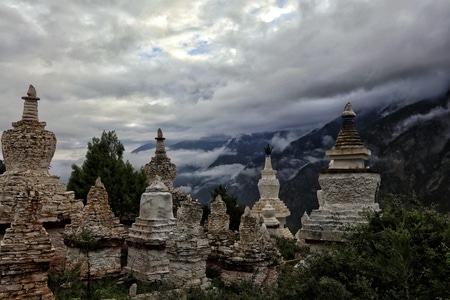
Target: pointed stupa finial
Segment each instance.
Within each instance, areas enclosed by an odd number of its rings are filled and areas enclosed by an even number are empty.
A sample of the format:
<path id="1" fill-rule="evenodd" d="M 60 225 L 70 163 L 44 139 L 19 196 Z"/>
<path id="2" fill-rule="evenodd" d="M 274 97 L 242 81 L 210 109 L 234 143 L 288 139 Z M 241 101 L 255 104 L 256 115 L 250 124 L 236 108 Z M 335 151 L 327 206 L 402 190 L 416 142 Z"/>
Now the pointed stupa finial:
<path id="1" fill-rule="evenodd" d="M 29 97 L 36 98 L 37 94 L 36 96 L 36 90 L 33 85 L 30 85 L 28 90 L 27 92 L 27 96 Z"/>
<path id="2" fill-rule="evenodd" d="M 157 133 L 157 137 L 154 139 L 160 140 L 158 139 L 165 140 L 164 136 L 163 138 L 163 134 L 161 128 L 158 128 Z"/>
<path id="3" fill-rule="evenodd" d="M 345 106 L 343 114 L 342 112 L 342 117 L 355 117 L 356 115 L 357 114 L 353 111 L 352 106 L 350 102 L 348 102 Z"/>
<path id="4" fill-rule="evenodd" d="M 103 182 L 102 184 L 101 178 L 102 177 L 98 176 L 95 182 L 95 187 L 105 188 Z"/>
<path id="5" fill-rule="evenodd" d="M 362 142 L 358 133 L 355 126 L 355 122 L 354 122 L 356 114 L 353 110 L 350 101 L 345 106 L 344 111 L 341 116 L 342 116 L 343 122 L 335 144 L 334 148 L 360 147 L 363 146 Z"/>
<path id="6" fill-rule="evenodd" d="M 270 156 L 273 150 L 273 147 L 272 149 L 268 143 L 267 147 L 264 147 L 264 151 L 266 155 L 266 156 Z"/>
<path id="7" fill-rule="evenodd" d="M 271 154 L 273 150 L 274 149 L 270 147 L 270 144 L 268 144 L 267 147 L 264 147 L 265 159 L 264 171 L 265 170 L 272 170 L 271 158 Z"/>
<path id="8" fill-rule="evenodd" d="M 36 90 L 33 85 L 30 85 L 27 92 L 27 96 L 23 96 L 22 99 L 25 100 L 24 105 L 22 120 L 33 121 L 39 121 L 38 118 L 38 106 L 37 101 L 41 99 L 37 96 Z"/>
<path id="9" fill-rule="evenodd" d="M 334 146 L 332 149 L 326 151 L 326 154 L 331 160 L 329 165 L 329 169 L 348 169 L 365 168 L 364 161 L 367 160 L 371 153 L 370 150 L 364 147 L 358 132 L 355 126 L 355 114 L 350 103 L 346 103 L 342 117 L 343 120 L 342 125 Z"/>
<path id="10" fill-rule="evenodd" d="M 161 128 L 158 128 L 157 132 L 157 136 L 155 139 L 157 140 L 155 153 L 156 157 L 167 157 L 165 148 L 164 143 L 165 137 L 164 139 L 163 134 Z"/>

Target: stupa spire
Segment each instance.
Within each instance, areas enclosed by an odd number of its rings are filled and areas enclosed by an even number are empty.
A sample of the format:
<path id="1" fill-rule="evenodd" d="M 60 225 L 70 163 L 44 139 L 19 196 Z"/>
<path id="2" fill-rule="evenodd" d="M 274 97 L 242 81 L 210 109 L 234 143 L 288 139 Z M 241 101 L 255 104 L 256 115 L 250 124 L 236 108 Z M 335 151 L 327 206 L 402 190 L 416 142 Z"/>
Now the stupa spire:
<path id="1" fill-rule="evenodd" d="M 341 115 L 343 120 L 342 126 L 336 141 L 334 148 L 338 148 L 359 147 L 363 146 L 361 139 L 356 129 L 354 120 L 357 114 L 353 111 L 350 101 L 345 106 L 344 111 Z"/>
<path id="2" fill-rule="evenodd" d="M 271 154 L 273 150 L 273 147 L 272 149 L 268 143 L 267 147 L 264 147 L 265 157 L 265 163 L 264 170 L 274 170 L 272 169 L 271 158 Z M 274 174 L 275 175 L 276 171 Z"/>
<path id="3" fill-rule="evenodd" d="M 27 92 L 27 96 L 20 97 L 24 100 L 25 100 L 24 105 L 22 120 L 27 121 L 34 121 L 38 122 L 38 105 L 37 101 L 41 99 L 37 96 L 36 90 L 33 85 L 30 85 Z"/>
<path id="4" fill-rule="evenodd" d="M 362 142 L 358 132 L 356 129 L 354 121 L 356 114 L 353 110 L 350 102 L 345 105 L 344 111 L 341 115 L 343 120 L 341 129 L 336 140 L 336 142 L 333 148 L 326 151 L 326 155 L 331 159 L 329 166 L 329 169 L 352 169 L 359 168 L 357 169 L 365 168 L 364 161 L 367 160 L 371 153 L 369 149 L 365 148 Z"/>
<path id="5" fill-rule="evenodd" d="M 155 153 L 156 157 L 167 157 L 167 156 L 164 143 L 165 137 L 164 139 L 163 134 L 161 128 L 158 128 L 157 132 L 157 136 L 155 139 L 157 140 Z"/>

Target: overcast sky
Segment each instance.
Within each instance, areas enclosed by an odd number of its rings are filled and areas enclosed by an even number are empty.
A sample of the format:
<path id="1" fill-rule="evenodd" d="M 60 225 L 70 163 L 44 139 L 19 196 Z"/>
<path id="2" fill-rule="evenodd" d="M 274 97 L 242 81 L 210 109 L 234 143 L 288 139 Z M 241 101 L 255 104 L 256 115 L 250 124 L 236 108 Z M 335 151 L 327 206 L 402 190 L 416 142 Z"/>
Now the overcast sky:
<path id="1" fill-rule="evenodd" d="M 157 128 L 161 127 L 167 139 L 187 139 L 216 134 L 248 133 L 289 128 L 310 129 L 339 115 L 347 101 L 351 101 L 355 110 L 359 107 L 398 100 L 415 100 L 444 90 L 449 87 L 450 69 L 450 2 L 446 0 L 372 0 L 368 1 L 332 0 L 228 0 L 80 1 L 43 0 L 39 1 L 2 0 L 0 4 L 0 130 L 11 129 L 11 122 L 21 119 L 23 99 L 29 84 L 35 85 L 39 98 L 39 117 L 57 137 L 58 145 L 54 160 L 76 161 L 84 157 L 87 142 L 105 130 L 114 130 L 128 151 L 155 138 Z"/>

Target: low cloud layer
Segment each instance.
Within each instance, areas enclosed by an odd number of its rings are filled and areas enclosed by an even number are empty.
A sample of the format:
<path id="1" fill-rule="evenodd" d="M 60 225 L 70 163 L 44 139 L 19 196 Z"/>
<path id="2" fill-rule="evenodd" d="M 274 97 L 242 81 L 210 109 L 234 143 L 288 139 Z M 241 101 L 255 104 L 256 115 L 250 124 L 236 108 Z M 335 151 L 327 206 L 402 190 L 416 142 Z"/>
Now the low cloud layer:
<path id="1" fill-rule="evenodd" d="M 105 130 L 115 130 L 128 151 L 153 139 L 157 128 L 162 128 L 166 138 L 176 140 L 219 134 L 230 135 L 291 128 L 309 130 L 339 115 L 345 103 L 351 101 L 355 109 L 385 103 L 416 100 L 442 92 L 450 86 L 450 6 L 446 0 L 356 1 L 301 0 L 211 1 L 124 1 L 114 0 L 107 3 L 92 1 L 38 1 L 5 0 L 0 3 L 0 92 L 2 107 L 0 114 L 0 128 L 6 130 L 21 117 L 23 102 L 20 98 L 25 95 L 29 84 L 35 85 L 39 98 L 39 117 L 58 138 L 58 146 L 53 164 L 56 171 L 83 159 L 87 142 Z M 288 140 L 269 141 L 282 149 Z M 194 158 L 194 154 L 184 153 L 183 161 Z M 204 152 L 204 163 L 211 158 Z"/>

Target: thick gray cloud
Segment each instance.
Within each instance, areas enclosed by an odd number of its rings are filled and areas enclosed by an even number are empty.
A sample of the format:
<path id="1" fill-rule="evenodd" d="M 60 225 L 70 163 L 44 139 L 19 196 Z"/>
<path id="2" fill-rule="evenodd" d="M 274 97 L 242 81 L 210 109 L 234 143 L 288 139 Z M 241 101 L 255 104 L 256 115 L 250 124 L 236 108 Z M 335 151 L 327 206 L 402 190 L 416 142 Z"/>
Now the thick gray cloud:
<path id="1" fill-rule="evenodd" d="M 105 130 L 115 130 L 129 152 L 137 145 L 153 140 L 157 128 L 161 127 L 168 139 L 194 138 L 217 133 L 233 134 L 289 128 L 308 130 L 340 114 L 345 103 L 350 100 L 355 108 L 397 101 L 410 101 L 441 92 L 448 88 L 450 80 L 450 6 L 447 0 L 362 1 L 358 0 L 278 0 L 118 1 L 67 1 L 47 0 L 37 1 L 3 0 L 0 5 L 0 93 L 2 103 L 0 126 L 5 130 L 21 117 L 22 99 L 30 83 L 35 86 L 40 97 L 40 119 L 47 122 L 47 129 L 54 131 L 58 139 L 58 147 L 55 159 L 67 165 L 83 158 L 87 142 Z"/>

